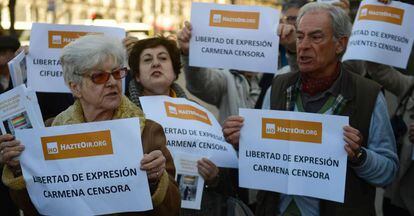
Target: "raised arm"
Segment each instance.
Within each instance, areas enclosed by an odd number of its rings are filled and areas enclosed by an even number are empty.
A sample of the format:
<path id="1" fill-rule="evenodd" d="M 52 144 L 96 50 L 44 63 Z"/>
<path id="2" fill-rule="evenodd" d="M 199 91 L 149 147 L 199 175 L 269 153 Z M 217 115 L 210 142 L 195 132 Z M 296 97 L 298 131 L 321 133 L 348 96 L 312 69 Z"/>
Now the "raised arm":
<path id="1" fill-rule="evenodd" d="M 371 62 L 367 62 L 365 63 L 367 70 L 367 72 L 373 80 L 377 82 L 381 85 L 387 90 L 394 94 L 400 99 L 409 88 L 410 86 L 414 84 L 414 77 L 412 76 L 405 75 L 390 66 L 380 64 Z"/>
<path id="2" fill-rule="evenodd" d="M 227 82 L 225 73 L 229 73 L 229 71 L 225 70 L 194 67 L 189 66 L 189 44 L 191 37 L 192 26 L 189 22 L 185 22 L 184 28 L 180 30 L 177 36 L 182 55 L 181 55 L 183 66 L 183 70 L 185 74 L 186 80 L 186 85 L 188 90 L 194 95 L 208 103 L 218 106 L 220 102 L 222 95 L 227 92 Z"/>

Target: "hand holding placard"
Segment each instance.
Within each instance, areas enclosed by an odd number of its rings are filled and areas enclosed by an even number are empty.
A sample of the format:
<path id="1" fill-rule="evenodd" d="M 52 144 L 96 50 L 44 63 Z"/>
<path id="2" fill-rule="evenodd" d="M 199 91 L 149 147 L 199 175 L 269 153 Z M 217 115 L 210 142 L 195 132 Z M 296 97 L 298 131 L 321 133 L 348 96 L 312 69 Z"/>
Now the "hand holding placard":
<path id="1" fill-rule="evenodd" d="M 189 54 L 189 45 L 191 37 L 191 33 L 192 27 L 190 22 L 186 21 L 184 24 L 184 28 L 179 31 L 177 37 L 179 45 L 180 48 L 183 55 L 188 56 Z"/>

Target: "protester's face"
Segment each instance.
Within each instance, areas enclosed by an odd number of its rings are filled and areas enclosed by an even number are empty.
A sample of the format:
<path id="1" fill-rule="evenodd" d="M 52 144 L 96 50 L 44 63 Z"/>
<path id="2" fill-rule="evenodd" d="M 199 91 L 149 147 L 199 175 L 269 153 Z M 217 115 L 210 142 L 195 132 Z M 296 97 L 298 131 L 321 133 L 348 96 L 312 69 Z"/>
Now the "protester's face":
<path id="1" fill-rule="evenodd" d="M 292 25 L 296 26 L 296 19 L 299 12 L 299 8 L 293 8 L 295 7 L 291 8 L 290 8 L 285 11 L 284 16 L 283 23 Z"/>
<path id="2" fill-rule="evenodd" d="M 75 96 L 81 100 L 83 106 L 88 106 L 88 109 L 97 110 L 114 110 L 119 107 L 121 100 L 121 96 L 122 88 L 121 79 L 117 80 L 111 75 L 106 83 L 101 84 L 97 84 L 92 81 L 91 77 L 93 74 L 105 72 L 110 72 L 121 67 L 120 65 L 115 64 L 113 58 L 108 58 L 102 65 L 98 65 L 94 68 L 88 71 L 86 75 L 83 78 L 80 85 L 76 84 L 71 85 L 71 89 Z M 83 107 L 85 111 L 86 107 Z"/>
<path id="3" fill-rule="evenodd" d="M 10 49 L 6 49 L 4 50 L 0 50 L 0 67 L 4 67 L 8 65 L 7 64 L 12 58 L 13 60 L 14 55 L 14 51 Z"/>
<path id="4" fill-rule="evenodd" d="M 328 75 L 325 69 L 334 64 L 337 64 L 338 60 L 337 54 L 341 52 L 344 47 L 342 41 L 340 42 L 333 37 L 333 32 L 330 18 L 328 13 L 324 11 L 319 11 L 315 12 L 311 12 L 307 13 L 303 16 L 298 24 L 297 35 L 297 40 L 296 44 L 297 48 L 297 60 L 299 68 L 302 73 L 312 73 L 316 75 L 324 76 Z"/>
<path id="5" fill-rule="evenodd" d="M 166 48 L 160 45 L 156 47 L 144 49 L 141 54 L 140 57 L 139 73 L 137 73 L 136 78 L 137 82 L 141 83 L 146 91 L 152 94 L 165 94 L 169 89 L 176 77 L 174 72 L 172 63 L 171 58 Z"/>

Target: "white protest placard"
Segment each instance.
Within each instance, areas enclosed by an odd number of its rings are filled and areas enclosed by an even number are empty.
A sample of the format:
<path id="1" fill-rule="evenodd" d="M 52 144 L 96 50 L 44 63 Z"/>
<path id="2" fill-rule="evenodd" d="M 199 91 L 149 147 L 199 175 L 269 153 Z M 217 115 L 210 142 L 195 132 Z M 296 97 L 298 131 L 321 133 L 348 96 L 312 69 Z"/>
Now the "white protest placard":
<path id="1" fill-rule="evenodd" d="M 26 60 L 24 51 L 22 51 L 11 60 L 8 63 L 8 65 L 10 76 L 12 80 L 13 87 L 15 87 L 26 83 L 27 77 L 27 73 Z"/>
<path id="2" fill-rule="evenodd" d="M 212 114 L 206 109 L 198 104 L 183 98 L 173 98 L 165 96 L 147 96 L 139 98 L 144 112 L 147 118 L 155 121 L 162 125 L 167 139 L 167 147 L 172 153 L 181 152 L 191 153 L 208 157 L 215 165 L 220 167 L 237 168 L 238 163 L 237 158 L 237 153 L 229 143 L 225 142 L 220 125 Z"/>
<path id="3" fill-rule="evenodd" d="M 353 27 L 351 36 L 349 40 L 346 52 L 343 57 L 343 61 L 350 60 L 366 60 L 370 61 L 402 68 L 406 68 L 413 43 L 414 35 L 413 27 L 414 13 L 414 6 L 397 1 L 393 1 L 387 5 L 377 2 L 377 0 L 367 0 L 361 2 Z"/>
<path id="4" fill-rule="evenodd" d="M 343 203 L 344 197 L 347 161 L 347 154 L 344 149 L 343 132 L 343 126 L 348 125 L 348 117 L 297 112 L 266 110 L 240 109 L 239 113 L 244 119 L 244 125 L 240 131 L 239 154 L 239 185 L 243 187 L 277 192 L 288 194 L 309 196 Z"/>
<path id="5" fill-rule="evenodd" d="M 268 7 L 252 6 L 227 5 L 204 3 L 197 3 L 193 2 L 191 12 L 192 34 L 189 50 L 189 65 L 193 66 L 213 68 L 239 69 L 244 71 L 273 73 L 277 72 L 279 39 L 277 35 L 277 27 L 279 23 L 279 11 Z"/>
<path id="6" fill-rule="evenodd" d="M 204 180 L 198 172 L 197 165 L 197 161 L 201 157 L 192 154 L 177 152 L 173 155 L 174 157 L 174 162 L 176 170 L 176 179 L 179 189 L 181 196 L 181 208 L 195 209 L 200 210 L 201 203 L 204 186 Z"/>
<path id="7" fill-rule="evenodd" d="M 52 127 L 41 129 L 33 129 L 19 130 L 15 135 L 26 147 L 21 156 L 20 161 L 26 186 L 32 202 L 41 215 L 90 215 L 107 214 L 119 212 L 128 212 L 143 211 L 153 209 L 146 172 L 140 170 L 140 164 L 143 154 L 139 122 L 138 118 L 125 119 Z"/>
<path id="8" fill-rule="evenodd" d="M 125 30 L 120 28 L 92 26 L 72 25 L 42 24 L 44 23 L 33 23 L 31 32 L 29 53 L 27 56 L 28 82 L 28 86 L 39 92 L 52 92 L 69 93 L 70 91 L 64 82 L 61 64 L 59 59 L 61 54 L 62 48 L 71 42 L 82 36 L 89 34 L 101 34 L 116 38 L 120 40 L 125 37 Z"/>
<path id="9" fill-rule="evenodd" d="M 24 84 L 23 84 L 0 95 L 0 119 L 1 123 L 0 126 L 1 134 L 15 134 L 16 131 L 20 129 L 31 128 L 43 128 L 44 126 L 43 120 L 37 100 L 36 94 L 31 90 L 26 88 Z"/>
<path id="10" fill-rule="evenodd" d="M 34 128 L 35 128 L 39 127 L 37 126 L 44 127 L 44 122 L 40 108 L 40 107 L 36 93 L 33 89 L 27 88 L 25 88 L 26 98 L 26 103 L 29 111 L 30 109 L 33 114 L 33 118 L 31 117 L 34 121 Z"/>

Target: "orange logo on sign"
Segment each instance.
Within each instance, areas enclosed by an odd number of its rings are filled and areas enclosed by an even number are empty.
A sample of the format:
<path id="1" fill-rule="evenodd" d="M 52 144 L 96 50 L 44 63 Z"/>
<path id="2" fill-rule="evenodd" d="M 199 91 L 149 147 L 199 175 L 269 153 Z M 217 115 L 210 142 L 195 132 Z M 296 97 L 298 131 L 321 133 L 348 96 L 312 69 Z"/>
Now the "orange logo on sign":
<path id="1" fill-rule="evenodd" d="M 182 104 L 176 104 L 169 102 L 164 102 L 165 107 L 166 111 L 168 117 L 191 120 L 195 120 L 211 125 L 211 122 L 209 118 L 207 113 L 190 105 Z"/>
<path id="2" fill-rule="evenodd" d="M 224 27 L 237 28 L 254 29 L 258 29 L 259 25 L 259 21 L 260 13 L 258 12 L 233 11 L 216 10 L 211 10 L 210 13 L 210 19 L 209 26 Z"/>
<path id="3" fill-rule="evenodd" d="M 365 5 L 361 7 L 359 15 L 358 20 L 367 20 L 378 21 L 387 22 L 393 24 L 402 25 L 404 14 L 404 10 L 402 9 L 392 7 L 376 5 Z"/>
<path id="4" fill-rule="evenodd" d="M 82 36 L 89 34 L 95 34 L 97 33 L 83 32 L 79 32 L 59 31 L 49 31 L 48 34 L 48 42 L 49 48 L 62 48 L 64 47 L 71 42 Z"/>
<path id="5" fill-rule="evenodd" d="M 292 141 L 308 142 L 322 144 L 322 123 L 318 122 L 303 121 L 299 120 L 278 119 L 266 118 L 262 118 L 262 138 L 274 139 Z"/>
<path id="6" fill-rule="evenodd" d="M 46 137 L 41 137 L 41 141 L 45 160 L 52 160 L 83 157 L 103 155 L 108 155 L 113 154 L 113 150 L 111 138 L 111 134 L 109 130 L 101 131 L 74 134 L 62 135 Z"/>

